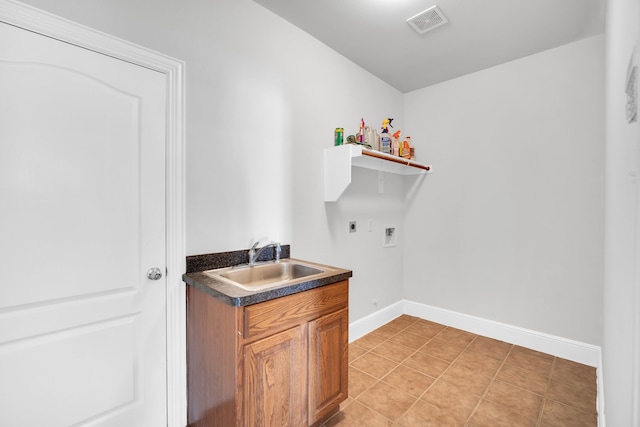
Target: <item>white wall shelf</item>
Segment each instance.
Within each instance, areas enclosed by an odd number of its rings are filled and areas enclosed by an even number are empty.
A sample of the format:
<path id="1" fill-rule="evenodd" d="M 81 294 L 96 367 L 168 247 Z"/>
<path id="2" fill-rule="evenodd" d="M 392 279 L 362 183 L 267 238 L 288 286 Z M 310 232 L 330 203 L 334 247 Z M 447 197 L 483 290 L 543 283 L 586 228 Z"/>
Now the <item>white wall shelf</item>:
<path id="1" fill-rule="evenodd" d="M 359 145 L 347 144 L 339 146 L 325 148 L 325 175 L 324 179 L 325 189 L 325 202 L 336 202 L 351 182 L 351 174 L 352 166 L 366 168 L 401 175 L 414 175 L 431 173 L 431 166 L 414 161 L 383 153 L 375 150 L 366 149 Z"/>

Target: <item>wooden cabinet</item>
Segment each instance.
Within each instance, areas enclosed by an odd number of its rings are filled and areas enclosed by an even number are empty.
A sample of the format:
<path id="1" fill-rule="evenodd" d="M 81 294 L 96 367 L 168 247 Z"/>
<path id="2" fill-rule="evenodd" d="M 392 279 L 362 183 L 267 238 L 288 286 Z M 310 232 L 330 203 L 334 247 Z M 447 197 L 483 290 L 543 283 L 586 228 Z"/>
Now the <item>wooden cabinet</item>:
<path id="1" fill-rule="evenodd" d="M 189 285 L 187 293 L 188 425 L 200 427 L 253 427 L 288 426 L 295 427 L 316 425 L 337 410 L 340 404 L 347 396 L 348 350 L 348 280 L 245 307 L 233 307 Z"/>
<path id="2" fill-rule="evenodd" d="M 309 357 L 309 370 L 308 374 L 309 382 L 309 424 L 316 422 L 332 412 L 348 395 L 347 385 L 348 371 L 348 310 L 344 309 L 324 316 L 310 322 L 308 327 Z"/>

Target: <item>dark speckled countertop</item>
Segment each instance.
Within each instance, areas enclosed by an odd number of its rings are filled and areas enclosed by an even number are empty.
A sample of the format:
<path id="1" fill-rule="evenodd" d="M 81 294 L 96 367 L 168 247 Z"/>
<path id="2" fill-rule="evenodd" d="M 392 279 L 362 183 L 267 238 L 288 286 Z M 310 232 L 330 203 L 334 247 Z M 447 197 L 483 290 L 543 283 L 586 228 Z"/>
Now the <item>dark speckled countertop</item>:
<path id="1" fill-rule="evenodd" d="M 199 255 L 187 257 L 187 273 L 182 276 L 184 282 L 232 306 L 245 306 L 316 288 L 338 282 L 352 277 L 352 271 L 336 267 L 324 265 L 309 261 L 290 259 L 288 261 L 297 261 L 319 267 L 326 271 L 324 273 L 292 281 L 278 287 L 254 291 L 246 290 L 211 276 L 205 272 L 209 270 L 228 267 L 247 263 L 247 250 L 216 254 Z M 273 258 L 273 253 L 266 249 L 258 261 L 266 261 Z M 283 246 L 283 258 L 289 258 L 289 246 Z"/>

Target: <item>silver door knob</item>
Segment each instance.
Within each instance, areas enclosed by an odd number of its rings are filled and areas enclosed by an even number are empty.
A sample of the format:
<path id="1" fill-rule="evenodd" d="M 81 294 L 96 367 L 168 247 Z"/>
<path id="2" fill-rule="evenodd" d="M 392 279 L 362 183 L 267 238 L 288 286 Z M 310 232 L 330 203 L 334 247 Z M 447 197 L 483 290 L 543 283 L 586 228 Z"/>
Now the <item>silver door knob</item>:
<path id="1" fill-rule="evenodd" d="M 147 277 L 151 280 L 159 280 L 162 276 L 162 272 L 159 268 L 155 267 L 154 268 L 150 268 L 147 272 Z"/>

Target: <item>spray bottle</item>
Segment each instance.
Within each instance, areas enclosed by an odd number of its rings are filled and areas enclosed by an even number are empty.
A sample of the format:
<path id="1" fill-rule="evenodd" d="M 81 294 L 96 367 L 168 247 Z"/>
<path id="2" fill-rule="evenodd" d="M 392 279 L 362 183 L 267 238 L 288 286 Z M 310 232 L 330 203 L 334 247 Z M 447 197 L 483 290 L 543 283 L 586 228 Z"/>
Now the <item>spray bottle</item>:
<path id="1" fill-rule="evenodd" d="M 380 150 L 384 153 L 391 154 L 391 137 L 388 127 L 393 127 L 391 124 L 394 118 L 386 118 L 382 123 L 382 131 L 380 137 Z"/>
<path id="2" fill-rule="evenodd" d="M 401 145 L 400 139 L 401 131 L 399 130 L 393 134 L 392 153 L 395 156 L 401 156 L 402 144 Z"/>

